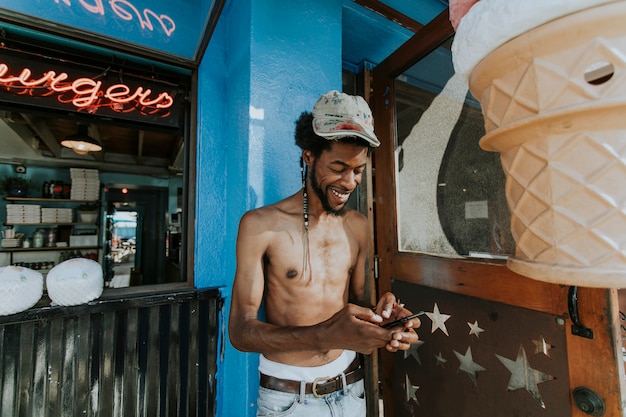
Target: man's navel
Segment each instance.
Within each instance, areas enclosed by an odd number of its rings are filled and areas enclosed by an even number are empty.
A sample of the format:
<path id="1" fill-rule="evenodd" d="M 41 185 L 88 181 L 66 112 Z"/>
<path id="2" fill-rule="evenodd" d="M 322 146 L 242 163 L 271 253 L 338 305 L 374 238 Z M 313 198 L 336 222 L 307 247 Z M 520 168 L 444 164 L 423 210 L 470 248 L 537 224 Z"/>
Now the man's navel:
<path id="1" fill-rule="evenodd" d="M 292 279 L 298 276 L 298 271 L 294 269 L 291 269 L 287 271 L 287 277 L 288 279 Z"/>

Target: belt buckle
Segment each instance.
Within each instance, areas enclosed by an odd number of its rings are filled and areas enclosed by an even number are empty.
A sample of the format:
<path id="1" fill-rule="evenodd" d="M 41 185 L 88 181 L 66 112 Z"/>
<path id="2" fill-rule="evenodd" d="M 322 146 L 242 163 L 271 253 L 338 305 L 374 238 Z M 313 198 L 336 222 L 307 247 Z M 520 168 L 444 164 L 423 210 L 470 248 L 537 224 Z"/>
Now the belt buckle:
<path id="1" fill-rule="evenodd" d="M 329 393 L 321 394 L 317 392 L 317 385 L 323 381 L 327 381 L 331 378 L 329 377 L 321 377 L 315 379 L 312 384 L 312 388 L 311 388 L 313 395 L 317 398 L 323 398 L 329 395 L 331 394 Z"/>

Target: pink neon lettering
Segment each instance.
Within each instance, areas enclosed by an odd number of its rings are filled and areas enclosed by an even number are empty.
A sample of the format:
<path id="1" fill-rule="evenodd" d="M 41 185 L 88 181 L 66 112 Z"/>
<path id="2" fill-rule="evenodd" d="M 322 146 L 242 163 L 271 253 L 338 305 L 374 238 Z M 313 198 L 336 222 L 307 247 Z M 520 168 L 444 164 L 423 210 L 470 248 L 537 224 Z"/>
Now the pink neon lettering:
<path id="1" fill-rule="evenodd" d="M 109 87 L 106 92 L 106 96 L 113 102 L 118 103 L 124 103 L 128 102 L 132 100 L 132 98 L 117 98 L 120 97 L 127 96 L 131 89 L 127 86 L 122 84 L 116 84 Z M 122 90 L 116 93 L 115 90 Z"/>
<path id="2" fill-rule="evenodd" d="M 176 28 L 176 24 L 172 18 L 164 14 L 158 14 L 150 9 L 144 9 L 142 14 L 132 3 L 127 0 L 109 0 L 109 4 L 113 13 L 120 18 L 126 21 L 131 21 L 135 17 L 138 21 L 141 29 L 146 29 L 150 31 L 154 31 L 154 27 L 152 23 L 152 19 L 158 22 L 167 36 L 170 37 Z M 106 11 L 102 0 L 91 0 L 91 4 L 88 0 L 79 0 L 79 4 L 86 10 L 91 13 L 105 16 Z M 54 0 L 58 5 L 61 1 L 65 6 L 72 7 L 71 0 Z"/>
<path id="3" fill-rule="evenodd" d="M 21 80 L 19 76 L 10 76 L 6 78 L 0 78 L 0 82 L 9 84 L 13 82 Z M 1 64 L 0 69 L 0 75 L 4 76 L 8 70 L 8 68 L 5 64 Z"/>
<path id="4" fill-rule="evenodd" d="M 15 94 L 28 94 L 33 95 L 33 89 L 42 87 L 47 89 L 48 93 L 38 93 L 42 95 L 59 94 L 58 101 L 62 103 L 71 103 L 79 109 L 85 109 L 93 114 L 99 107 L 107 106 L 115 111 L 126 112 L 133 111 L 135 106 L 126 110 L 122 104 L 135 101 L 137 105 L 142 106 L 140 110 L 143 114 L 150 114 L 155 113 L 156 109 L 165 109 L 171 107 L 174 103 L 173 97 L 166 92 L 162 92 L 151 98 L 152 90 L 139 86 L 133 93 L 128 85 L 120 83 L 109 86 L 106 90 L 102 92 L 102 82 L 87 78 L 78 78 L 71 82 L 64 82 L 70 77 L 66 72 L 57 73 L 51 70 L 46 72 L 39 78 L 32 79 L 32 72 L 30 68 L 23 68 L 19 75 L 7 75 L 9 68 L 7 64 L 0 62 L 0 85 L 8 91 L 19 88 L 21 90 Z M 73 97 L 62 97 L 68 93 L 73 93 Z"/>
<path id="5" fill-rule="evenodd" d="M 149 106 L 156 105 L 157 108 L 168 108 L 173 104 L 173 100 L 169 94 L 163 92 L 161 93 L 160 93 L 156 99 L 150 101 L 140 100 L 140 103 L 144 105 L 145 106 Z"/>
<path id="6" fill-rule="evenodd" d="M 153 16 L 155 20 L 157 20 L 160 24 L 167 36 L 171 36 L 175 29 L 175 24 L 173 20 L 168 16 L 163 14 L 158 16 L 156 13 L 148 9 L 145 9 L 144 12 L 147 27 L 151 30 L 153 30 L 152 25 L 150 22 L 150 16 Z"/>
<path id="7" fill-rule="evenodd" d="M 95 0 L 95 5 L 90 5 L 84 0 L 80 0 L 80 4 L 91 13 L 103 15 L 105 14 L 104 9 L 102 2 L 102 0 Z"/>
<path id="8" fill-rule="evenodd" d="M 136 17 L 139 22 L 141 29 L 147 29 L 153 32 L 154 28 L 151 21 L 150 16 L 154 17 L 155 20 L 159 22 L 166 35 L 169 36 L 175 31 L 176 25 L 172 18 L 164 14 L 159 15 L 150 9 L 144 9 L 144 19 L 138 9 L 132 4 L 126 0 L 110 0 L 110 5 L 113 12 L 119 17 L 124 20 L 129 21 Z M 125 8 L 130 9 L 130 11 L 125 9 Z"/>
<path id="9" fill-rule="evenodd" d="M 28 87 L 42 85 L 44 84 L 55 75 L 55 71 L 49 71 L 44 74 L 42 78 L 31 81 L 28 81 L 31 75 L 30 69 L 24 69 L 20 75 L 20 83 L 25 86 Z"/>
<path id="10" fill-rule="evenodd" d="M 49 86 L 49 87 L 52 91 L 60 93 L 66 91 L 71 90 L 72 86 L 71 83 L 67 83 L 64 85 L 61 84 L 59 85 L 56 84 L 59 83 L 65 80 L 69 77 L 67 73 L 61 73 L 52 79 L 52 80 Z"/>
<path id="11" fill-rule="evenodd" d="M 124 20 L 130 21 L 134 17 L 131 13 L 123 9 L 124 5 L 132 9 L 137 17 L 141 21 L 140 15 L 137 9 L 131 4 L 125 1 L 111 0 L 110 2 L 111 8 L 116 15 Z M 122 3 L 122 6 L 118 6 L 118 3 Z M 142 29 L 144 24 L 141 24 Z"/>
<path id="12" fill-rule="evenodd" d="M 72 89 L 79 97 L 74 98 L 73 103 L 76 107 L 86 107 L 92 104 L 95 99 L 97 98 L 99 89 L 102 83 L 100 81 L 96 82 L 90 79 L 85 78 L 81 78 L 76 80 L 72 84 Z"/>

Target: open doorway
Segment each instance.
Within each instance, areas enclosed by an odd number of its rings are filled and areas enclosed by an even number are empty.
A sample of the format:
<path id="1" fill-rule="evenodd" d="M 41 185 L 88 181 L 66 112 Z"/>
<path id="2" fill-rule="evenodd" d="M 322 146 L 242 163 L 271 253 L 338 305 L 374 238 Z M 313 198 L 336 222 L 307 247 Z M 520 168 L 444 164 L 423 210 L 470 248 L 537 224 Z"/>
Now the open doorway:
<path id="1" fill-rule="evenodd" d="M 131 286 L 131 276 L 135 279 L 136 269 L 136 259 L 137 237 L 138 233 L 137 226 L 138 212 L 134 209 L 125 208 L 123 205 L 107 216 L 107 222 L 110 223 L 111 241 L 110 255 L 112 263 L 112 267 L 113 275 L 110 282 L 110 287 L 115 288 Z"/>
<path id="2" fill-rule="evenodd" d="M 109 286 L 114 288 L 165 283 L 167 280 L 166 269 L 167 226 L 163 221 L 167 216 L 168 189 L 161 187 L 149 187 L 133 188 L 121 185 L 108 185 L 105 191 L 107 206 L 106 216 L 107 220 L 106 258 L 105 275 Z"/>

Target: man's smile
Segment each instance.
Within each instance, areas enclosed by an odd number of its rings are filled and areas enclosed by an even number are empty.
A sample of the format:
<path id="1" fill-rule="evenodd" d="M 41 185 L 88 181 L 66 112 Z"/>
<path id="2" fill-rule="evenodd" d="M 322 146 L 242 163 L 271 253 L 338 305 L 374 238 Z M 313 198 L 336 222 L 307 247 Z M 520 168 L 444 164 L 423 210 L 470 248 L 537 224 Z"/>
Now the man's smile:
<path id="1" fill-rule="evenodd" d="M 351 193 L 350 192 L 340 191 L 334 188 L 330 188 L 332 195 L 336 197 L 340 202 L 341 203 L 346 203 Z"/>

